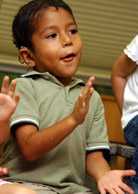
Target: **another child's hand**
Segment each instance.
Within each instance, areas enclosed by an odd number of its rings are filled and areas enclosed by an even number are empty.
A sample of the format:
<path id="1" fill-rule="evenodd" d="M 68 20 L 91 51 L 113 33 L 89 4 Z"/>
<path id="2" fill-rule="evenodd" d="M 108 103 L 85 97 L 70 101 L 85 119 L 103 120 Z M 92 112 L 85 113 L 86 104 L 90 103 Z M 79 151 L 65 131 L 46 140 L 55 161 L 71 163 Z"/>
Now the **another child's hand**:
<path id="1" fill-rule="evenodd" d="M 0 176 L 4 176 L 8 174 L 9 174 L 9 170 L 8 169 L 4 167 L 0 167 Z"/>
<path id="2" fill-rule="evenodd" d="M 16 107 L 19 100 L 19 96 L 14 96 L 15 89 L 16 85 L 16 81 L 14 80 L 13 80 L 10 85 L 9 82 L 9 77 L 7 76 L 5 76 L 3 80 L 1 89 L 0 98 L 0 122 L 8 121 L 10 118 L 12 114 L 15 110 Z"/>
<path id="3" fill-rule="evenodd" d="M 87 113 L 89 108 L 89 104 L 90 98 L 93 92 L 93 82 L 95 78 L 94 77 L 90 77 L 87 82 L 85 87 L 82 90 L 79 96 L 75 105 L 74 110 L 72 114 L 73 117 L 77 124 L 79 124 L 83 122 Z"/>
<path id="4" fill-rule="evenodd" d="M 108 172 L 104 175 L 104 176 L 100 178 L 98 182 L 98 186 L 100 193 L 101 194 L 107 194 L 105 193 L 114 194 L 123 194 L 127 193 L 130 194 L 134 194 L 134 192 L 127 184 L 123 182 L 123 178 L 127 176 L 133 176 L 135 175 L 135 171 L 133 170 L 112 170 Z"/>

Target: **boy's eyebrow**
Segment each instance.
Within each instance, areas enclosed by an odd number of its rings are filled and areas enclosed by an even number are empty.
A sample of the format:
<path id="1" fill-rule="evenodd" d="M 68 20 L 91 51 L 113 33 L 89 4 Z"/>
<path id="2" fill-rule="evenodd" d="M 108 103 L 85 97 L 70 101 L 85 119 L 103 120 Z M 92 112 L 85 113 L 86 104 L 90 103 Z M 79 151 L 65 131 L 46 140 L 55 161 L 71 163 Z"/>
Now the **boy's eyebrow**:
<path id="1" fill-rule="evenodd" d="M 42 34 L 49 30 L 57 29 L 57 26 L 55 25 L 51 25 L 46 27 L 40 31 L 40 34 Z M 77 24 L 73 22 L 71 22 L 66 25 L 68 26 L 76 26 L 77 28 Z"/>
<path id="2" fill-rule="evenodd" d="M 40 34 L 42 34 L 49 30 L 54 29 L 57 27 L 55 26 L 49 26 L 47 27 L 46 27 L 40 31 Z"/>

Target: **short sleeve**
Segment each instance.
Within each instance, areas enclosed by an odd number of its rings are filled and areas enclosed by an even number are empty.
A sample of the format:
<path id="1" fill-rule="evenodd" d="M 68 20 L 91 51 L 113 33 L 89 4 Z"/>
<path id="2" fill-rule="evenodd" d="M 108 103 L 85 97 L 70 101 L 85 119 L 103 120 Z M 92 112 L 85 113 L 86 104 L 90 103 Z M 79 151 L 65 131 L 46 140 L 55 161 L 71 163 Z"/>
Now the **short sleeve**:
<path id="1" fill-rule="evenodd" d="M 134 37 L 134 38 L 127 46 L 124 50 L 124 52 L 129 58 L 135 62 L 136 62 L 137 65 L 138 63 L 138 35 Z"/>
<path id="2" fill-rule="evenodd" d="M 105 120 L 104 111 L 104 107 L 100 97 L 98 93 L 96 92 L 95 92 L 92 98 L 90 105 L 90 111 L 88 117 L 89 117 L 88 120 L 91 121 L 90 123 L 87 141 L 87 145 L 86 150 L 89 151 L 99 150 L 108 149 L 109 151 L 109 145 L 107 133 L 107 129 Z"/>
<path id="3" fill-rule="evenodd" d="M 16 110 L 11 119 L 10 126 L 10 127 L 14 128 L 15 125 L 25 123 L 31 123 L 39 127 L 39 112 L 36 97 L 34 88 L 32 82 L 31 82 L 32 80 L 28 78 L 18 78 L 17 80 L 16 93 L 20 95 L 20 98 L 19 103 L 17 106 Z"/>

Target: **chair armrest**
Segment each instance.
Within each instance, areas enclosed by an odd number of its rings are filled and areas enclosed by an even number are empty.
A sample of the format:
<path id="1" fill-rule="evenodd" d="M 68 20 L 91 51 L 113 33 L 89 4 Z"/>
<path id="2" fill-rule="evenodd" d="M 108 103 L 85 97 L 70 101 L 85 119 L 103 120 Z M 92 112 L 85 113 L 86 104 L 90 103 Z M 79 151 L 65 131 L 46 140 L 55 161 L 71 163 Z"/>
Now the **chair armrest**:
<path id="1" fill-rule="evenodd" d="M 112 155 L 116 155 L 121 156 L 125 158 L 132 158 L 133 155 L 135 151 L 135 148 L 131 146 L 123 144 L 115 143 L 110 143 L 110 154 Z"/>

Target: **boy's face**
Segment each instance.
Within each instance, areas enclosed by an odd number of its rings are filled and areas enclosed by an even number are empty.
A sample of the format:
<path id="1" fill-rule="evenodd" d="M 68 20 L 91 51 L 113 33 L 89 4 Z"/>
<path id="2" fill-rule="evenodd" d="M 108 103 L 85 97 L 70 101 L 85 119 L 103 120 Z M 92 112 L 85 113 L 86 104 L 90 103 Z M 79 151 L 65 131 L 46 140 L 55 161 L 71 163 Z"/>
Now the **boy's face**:
<path id="1" fill-rule="evenodd" d="M 54 75 L 65 84 L 66 82 L 70 81 L 70 80 L 76 71 L 80 60 L 82 47 L 82 43 L 79 35 L 78 32 L 76 24 L 71 14 L 62 8 L 57 9 L 53 7 L 50 7 L 50 8 L 43 10 L 38 20 L 36 26 L 35 24 L 36 29 L 32 37 L 32 42 L 34 50 L 33 53 L 33 58 L 35 66 L 35 69 L 41 72 L 43 72 L 47 71 Z"/>

